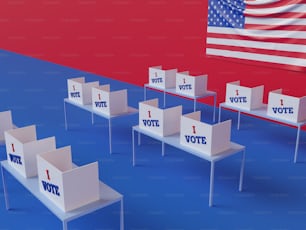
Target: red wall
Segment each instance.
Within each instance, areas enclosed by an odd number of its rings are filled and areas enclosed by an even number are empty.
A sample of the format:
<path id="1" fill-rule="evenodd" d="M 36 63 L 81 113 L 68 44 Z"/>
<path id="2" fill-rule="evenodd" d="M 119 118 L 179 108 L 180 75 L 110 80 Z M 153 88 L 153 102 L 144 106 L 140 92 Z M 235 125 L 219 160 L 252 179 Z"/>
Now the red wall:
<path id="1" fill-rule="evenodd" d="M 20 53 L 109 77 L 140 85 L 147 82 L 149 66 L 162 65 L 166 68 L 176 68 L 180 71 L 189 70 L 191 74 L 201 74 L 208 73 L 209 77 L 208 89 L 217 91 L 219 102 L 224 100 L 225 83 L 234 80 L 241 80 L 242 85 L 265 85 L 265 102 L 269 90 L 283 88 L 285 93 L 298 96 L 306 95 L 306 74 L 257 66 L 248 65 L 212 58 L 205 58 L 205 43 L 207 15 L 207 1 L 201 0 L 34 0 L 30 1 L 18 0 L 1 0 L 0 5 L 0 48 Z"/>

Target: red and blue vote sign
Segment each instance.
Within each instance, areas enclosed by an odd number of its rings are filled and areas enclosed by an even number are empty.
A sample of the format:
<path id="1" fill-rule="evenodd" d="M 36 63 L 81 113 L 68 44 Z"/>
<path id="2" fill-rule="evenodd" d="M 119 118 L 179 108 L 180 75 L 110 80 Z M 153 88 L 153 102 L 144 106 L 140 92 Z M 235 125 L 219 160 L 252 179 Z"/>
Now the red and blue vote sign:
<path id="1" fill-rule="evenodd" d="M 59 186 L 52 183 L 51 184 L 51 179 L 49 170 L 47 169 L 44 171 L 46 172 L 46 176 L 48 181 L 44 180 L 41 180 L 43 190 L 47 192 L 56 196 L 60 196 L 59 187 Z"/>
<path id="2" fill-rule="evenodd" d="M 15 148 L 14 143 L 11 143 L 11 150 L 8 154 L 9 158 L 9 161 L 14 164 L 20 165 L 24 165 L 23 164 L 21 156 L 16 154 L 15 152 Z"/>
<path id="3" fill-rule="evenodd" d="M 193 125 L 191 126 L 192 134 L 187 135 L 183 135 L 185 136 L 186 143 L 190 143 L 194 144 L 205 145 L 207 144 L 207 138 L 206 136 L 198 135 L 197 136 L 196 127 L 197 126 Z"/>

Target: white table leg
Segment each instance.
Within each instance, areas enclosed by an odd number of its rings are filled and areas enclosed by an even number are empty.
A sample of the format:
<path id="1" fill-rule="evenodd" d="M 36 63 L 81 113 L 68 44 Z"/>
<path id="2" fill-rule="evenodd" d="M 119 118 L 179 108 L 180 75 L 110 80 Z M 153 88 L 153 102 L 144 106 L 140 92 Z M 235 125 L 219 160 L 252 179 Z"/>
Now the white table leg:
<path id="1" fill-rule="evenodd" d="M 213 121 L 214 123 L 216 119 L 215 118 L 216 109 L 217 97 L 218 96 L 214 95 L 214 102 L 213 115 Z M 220 123 L 220 120 L 219 121 Z"/>
<path id="2" fill-rule="evenodd" d="M 133 162 L 133 166 L 135 166 L 135 148 L 134 135 L 135 131 L 133 127 L 132 130 L 132 150 L 133 156 L 132 160 Z M 138 134 L 139 136 L 139 131 Z"/>
<path id="3" fill-rule="evenodd" d="M 166 106 L 166 91 L 164 89 L 163 94 L 163 99 L 164 109 Z"/>
<path id="4" fill-rule="evenodd" d="M 295 164 L 297 162 L 298 152 L 299 142 L 300 136 L 300 132 L 301 126 L 298 126 L 297 129 L 296 145 L 295 147 L 294 162 Z"/>
<path id="5" fill-rule="evenodd" d="M 241 113 L 242 112 L 238 111 L 238 117 L 237 126 L 237 130 L 241 129 L 240 128 L 240 119 Z"/>
<path id="6" fill-rule="evenodd" d="M 67 221 L 65 220 L 62 221 L 63 230 L 67 230 Z"/>
<path id="7" fill-rule="evenodd" d="M 165 144 L 162 140 L 162 156 L 164 156 L 165 148 Z"/>
<path id="8" fill-rule="evenodd" d="M 92 126 L 94 123 L 94 114 L 95 113 L 91 112 L 91 118 Z"/>
<path id="9" fill-rule="evenodd" d="M 213 203 L 213 199 L 214 183 L 214 163 L 215 162 L 211 161 L 211 165 L 210 178 L 210 183 L 209 198 L 209 207 L 212 207 Z"/>
<path id="10" fill-rule="evenodd" d="M 219 124 L 221 121 L 221 114 L 222 106 L 220 104 L 219 109 L 218 122 Z"/>
<path id="11" fill-rule="evenodd" d="M 64 116 L 65 126 L 65 130 L 68 130 L 67 118 L 66 111 L 66 103 L 64 99 Z"/>
<path id="12" fill-rule="evenodd" d="M 1 168 L 2 180 L 3 184 L 4 196 L 5 200 L 6 210 L 9 210 L 10 207 L 9 206 L 8 194 L 7 189 L 5 178 L 4 173 L 4 169 L 2 165 Z"/>
<path id="13" fill-rule="evenodd" d="M 109 144 L 110 154 L 112 154 L 112 131 L 111 122 L 111 118 L 108 119 L 109 123 Z"/>
<path id="14" fill-rule="evenodd" d="M 123 203 L 123 199 L 122 197 L 120 204 L 121 202 L 120 207 L 121 205 L 120 210 L 120 230 L 124 230 L 124 212 Z"/>
<path id="15" fill-rule="evenodd" d="M 242 155 L 241 167 L 240 172 L 239 188 L 240 193 L 241 192 L 243 188 L 243 179 L 244 175 L 245 159 L 245 150 L 244 148 Z"/>

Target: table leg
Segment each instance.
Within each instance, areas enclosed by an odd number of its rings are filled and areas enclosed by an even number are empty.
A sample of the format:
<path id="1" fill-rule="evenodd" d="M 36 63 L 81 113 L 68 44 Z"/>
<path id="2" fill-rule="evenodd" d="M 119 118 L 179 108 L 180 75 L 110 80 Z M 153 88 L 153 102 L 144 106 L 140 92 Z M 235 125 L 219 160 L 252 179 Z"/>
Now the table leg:
<path id="1" fill-rule="evenodd" d="M 213 121 L 214 123 L 216 119 L 215 118 L 216 109 L 217 97 L 218 96 L 214 95 L 214 102 L 213 115 Z"/>
<path id="2" fill-rule="evenodd" d="M 243 179 L 244 175 L 245 159 L 245 150 L 244 148 L 242 155 L 241 167 L 240 172 L 239 188 L 240 193 L 241 192 L 243 188 Z"/>
<path id="3" fill-rule="evenodd" d="M 94 114 L 95 113 L 91 112 L 91 118 L 92 126 L 94 123 Z"/>
<path id="4" fill-rule="evenodd" d="M 112 131 L 111 122 L 111 118 L 107 120 L 109 120 L 109 144 L 110 154 L 112 154 Z"/>
<path id="5" fill-rule="evenodd" d="M 67 221 L 65 220 L 63 221 L 62 222 L 63 230 L 67 230 Z"/>
<path id="6" fill-rule="evenodd" d="M 166 91 L 164 89 L 163 94 L 163 99 L 164 109 L 166 106 Z"/>
<path id="7" fill-rule="evenodd" d="M 132 150 L 133 156 L 132 160 L 133 162 L 133 166 L 135 166 L 135 150 L 134 135 L 135 131 L 132 127 Z M 139 131 L 138 134 L 139 136 Z"/>
<path id="8" fill-rule="evenodd" d="M 210 184 L 209 199 L 209 207 L 212 207 L 213 203 L 213 199 L 214 183 L 214 163 L 215 162 L 211 161 L 211 165 L 210 178 Z"/>
<path id="9" fill-rule="evenodd" d="M 164 156 L 165 148 L 165 144 L 162 140 L 162 156 Z"/>
<path id="10" fill-rule="evenodd" d="M 242 112 L 238 111 L 238 117 L 237 126 L 237 130 L 241 129 L 240 128 L 240 119 L 241 113 Z"/>
<path id="11" fill-rule="evenodd" d="M 146 100 L 146 86 L 144 86 L 144 100 Z"/>
<path id="12" fill-rule="evenodd" d="M 3 166 L 1 164 L 1 169 L 2 179 L 3 185 L 4 195 L 6 208 L 8 211 L 10 207 L 9 206 L 8 194 L 7 189 L 6 183 L 5 179 L 4 170 Z"/>
<path id="13" fill-rule="evenodd" d="M 196 110 L 196 98 L 194 98 L 194 107 L 193 105 L 194 109 L 194 113 Z"/>
<path id="14" fill-rule="evenodd" d="M 67 118 L 66 111 L 66 103 L 64 99 L 64 116 L 65 126 L 65 130 L 68 130 Z"/>
<path id="15" fill-rule="evenodd" d="M 295 150 L 294 159 L 294 163 L 298 162 L 297 161 L 298 153 L 299 142 L 300 136 L 300 132 L 301 126 L 298 126 L 297 131 L 296 143 Z"/>
<path id="16" fill-rule="evenodd" d="M 219 109 L 218 122 L 219 124 L 221 121 L 221 114 L 222 106 L 220 104 Z"/>
<path id="17" fill-rule="evenodd" d="M 142 144 L 141 143 L 141 134 L 142 133 L 138 132 L 138 145 Z"/>
<path id="18" fill-rule="evenodd" d="M 120 230 L 124 230 L 124 212 L 123 203 L 123 199 L 122 197 L 120 204 L 121 202 L 120 207 L 121 205 L 120 210 Z"/>

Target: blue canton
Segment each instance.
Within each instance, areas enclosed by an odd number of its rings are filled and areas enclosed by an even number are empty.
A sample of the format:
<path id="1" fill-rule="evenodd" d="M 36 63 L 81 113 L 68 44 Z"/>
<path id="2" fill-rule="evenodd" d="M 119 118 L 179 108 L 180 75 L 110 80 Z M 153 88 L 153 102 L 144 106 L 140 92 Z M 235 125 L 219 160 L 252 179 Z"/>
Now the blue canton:
<path id="1" fill-rule="evenodd" d="M 245 4 L 243 0 L 209 0 L 208 13 L 208 26 L 222 27 L 237 28 L 244 28 L 245 20 L 245 18 L 243 12 L 245 8 Z"/>

